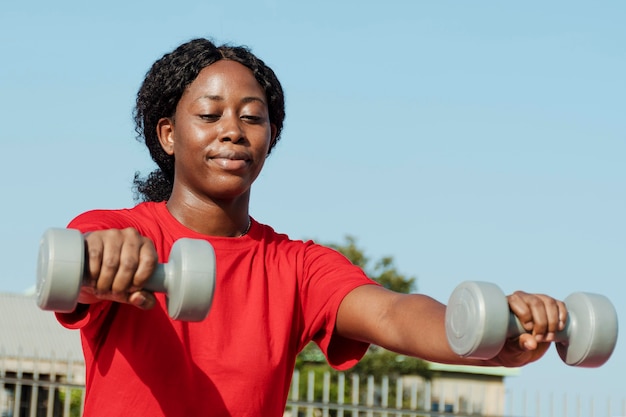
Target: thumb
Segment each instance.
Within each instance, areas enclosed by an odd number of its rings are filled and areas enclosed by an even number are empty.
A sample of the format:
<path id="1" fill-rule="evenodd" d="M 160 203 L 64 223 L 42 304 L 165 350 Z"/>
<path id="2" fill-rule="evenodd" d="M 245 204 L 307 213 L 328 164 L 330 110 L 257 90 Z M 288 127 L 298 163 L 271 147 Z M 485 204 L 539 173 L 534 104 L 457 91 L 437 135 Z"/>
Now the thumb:
<path id="1" fill-rule="evenodd" d="M 156 299 L 153 293 L 145 290 L 139 290 L 133 292 L 129 294 L 128 299 L 128 303 L 129 303 L 143 310 L 148 310 L 154 307 L 156 303 Z"/>
<path id="2" fill-rule="evenodd" d="M 525 351 L 531 351 L 537 349 L 538 345 L 538 343 L 534 336 L 530 333 L 524 333 L 519 336 L 518 340 L 519 348 Z"/>

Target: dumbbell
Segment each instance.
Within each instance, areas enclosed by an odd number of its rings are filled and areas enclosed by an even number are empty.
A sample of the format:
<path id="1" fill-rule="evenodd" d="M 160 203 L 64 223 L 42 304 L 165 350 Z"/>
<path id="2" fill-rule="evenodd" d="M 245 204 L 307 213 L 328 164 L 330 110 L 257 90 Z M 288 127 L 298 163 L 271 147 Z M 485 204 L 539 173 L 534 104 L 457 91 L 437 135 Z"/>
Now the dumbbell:
<path id="1" fill-rule="evenodd" d="M 211 306 L 215 287 L 215 256 L 213 248 L 208 241 L 184 238 L 176 241 L 172 246 L 168 263 L 158 264 L 144 288 L 150 291 L 166 293 L 167 310 L 170 317 L 177 320 L 194 321 L 201 321 L 207 316 Z M 84 238 L 80 231 L 72 229 L 51 228 L 45 231 L 40 241 L 38 258 L 36 294 L 37 304 L 41 309 L 58 312 L 71 312 L 75 310 L 81 287 L 85 285 L 86 265 L 86 258 Z"/>
<path id="2" fill-rule="evenodd" d="M 500 352 L 508 338 L 516 337 L 527 332 L 516 317 L 510 310 L 506 296 L 499 287 L 494 284 L 486 282 L 466 281 L 457 286 L 449 298 L 445 316 L 445 325 L 448 342 L 454 352 L 463 357 L 479 359 L 491 359 Z M 561 359 L 570 366 L 587 367 L 599 367 L 609 359 L 616 345 L 618 330 L 618 322 L 616 310 L 607 297 L 598 294 L 579 292 L 569 295 L 564 301 L 569 312 L 564 329 L 555 333 L 556 348 Z"/>

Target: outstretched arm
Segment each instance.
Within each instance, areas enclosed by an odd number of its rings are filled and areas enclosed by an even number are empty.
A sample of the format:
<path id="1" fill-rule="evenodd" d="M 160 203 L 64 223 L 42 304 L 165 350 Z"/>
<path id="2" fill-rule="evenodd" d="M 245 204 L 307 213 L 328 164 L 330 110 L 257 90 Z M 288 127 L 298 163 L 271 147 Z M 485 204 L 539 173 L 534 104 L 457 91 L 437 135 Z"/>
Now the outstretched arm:
<path id="1" fill-rule="evenodd" d="M 454 364 L 508 366 L 520 366 L 539 359 L 545 352 L 554 338 L 554 332 L 561 330 L 567 313 L 564 304 L 547 296 L 518 292 L 508 297 L 510 308 L 530 332 L 507 342 L 499 355 L 491 360 L 487 361 L 468 359 L 460 357 L 451 350 L 447 341 L 445 330 L 445 305 L 427 296 L 419 294 L 402 294 L 393 292 L 381 287 L 370 285 L 366 285 L 357 288 L 349 293 L 344 299 L 338 311 L 336 330 L 342 336 L 374 344 L 395 352 L 421 358 L 429 361 Z"/>

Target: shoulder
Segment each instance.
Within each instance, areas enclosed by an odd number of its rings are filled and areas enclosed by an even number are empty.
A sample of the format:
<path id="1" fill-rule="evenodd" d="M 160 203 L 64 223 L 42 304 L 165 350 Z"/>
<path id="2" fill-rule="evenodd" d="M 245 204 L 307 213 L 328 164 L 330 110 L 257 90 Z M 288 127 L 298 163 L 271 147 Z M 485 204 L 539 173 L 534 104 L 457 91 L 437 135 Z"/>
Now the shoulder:
<path id="1" fill-rule="evenodd" d="M 249 233 L 250 238 L 262 242 L 267 246 L 275 246 L 278 251 L 298 252 L 303 254 L 320 250 L 331 250 L 320 245 L 311 240 L 295 239 L 284 233 L 278 232 L 272 227 L 266 224 L 260 223 L 253 219 L 252 226 Z"/>
<path id="2" fill-rule="evenodd" d="M 150 203 L 141 203 L 131 208 L 111 209 L 96 209 L 87 211 L 80 214 L 71 220 L 68 225 L 68 228 L 75 228 L 84 232 L 89 231 L 116 228 L 123 228 L 130 227 L 141 228 L 147 223 L 158 223 L 159 212 L 164 203 Z"/>
<path id="3" fill-rule="evenodd" d="M 310 260 L 315 260 L 320 258 L 329 261 L 352 265 L 351 262 L 341 253 L 334 249 L 309 239 L 292 239 L 289 235 L 275 231 L 271 226 L 257 222 L 253 218 L 253 223 L 250 232 L 251 237 L 261 239 L 279 246 L 281 250 L 297 251 L 302 253 Z"/>

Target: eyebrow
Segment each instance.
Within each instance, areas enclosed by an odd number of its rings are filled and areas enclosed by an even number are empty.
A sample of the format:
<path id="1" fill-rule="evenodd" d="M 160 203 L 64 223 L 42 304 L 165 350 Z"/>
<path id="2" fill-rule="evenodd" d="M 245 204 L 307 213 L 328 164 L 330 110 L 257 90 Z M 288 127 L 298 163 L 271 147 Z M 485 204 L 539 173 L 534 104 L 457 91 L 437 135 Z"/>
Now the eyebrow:
<path id="1" fill-rule="evenodd" d="M 246 96 L 240 101 L 244 103 L 249 103 L 257 101 L 265 105 L 266 104 L 265 100 L 259 97 L 255 96 Z M 212 101 L 223 101 L 225 100 L 223 96 L 217 95 L 204 95 L 200 97 L 196 100 L 204 99 L 208 99 Z"/>

